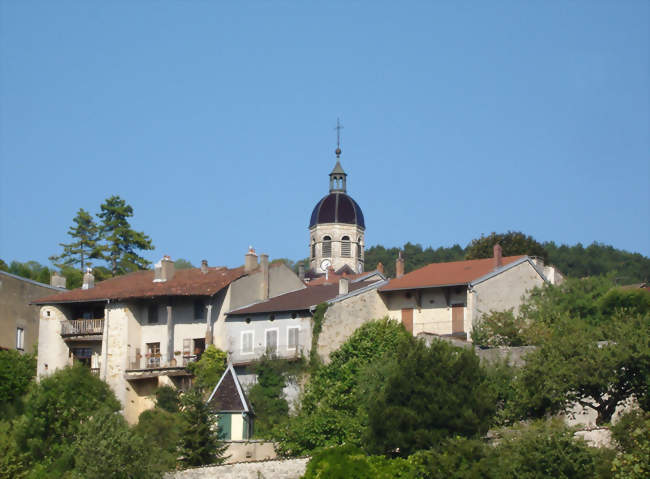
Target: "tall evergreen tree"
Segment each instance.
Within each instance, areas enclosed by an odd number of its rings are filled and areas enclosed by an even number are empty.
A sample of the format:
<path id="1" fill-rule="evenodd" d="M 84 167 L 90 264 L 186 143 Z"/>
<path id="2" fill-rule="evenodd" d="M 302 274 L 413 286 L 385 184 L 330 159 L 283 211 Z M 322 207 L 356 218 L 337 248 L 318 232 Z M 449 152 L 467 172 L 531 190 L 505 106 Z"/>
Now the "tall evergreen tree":
<path id="1" fill-rule="evenodd" d="M 97 215 L 101 222 L 99 229 L 104 243 L 99 247 L 101 258 L 108 262 L 113 276 L 145 268 L 151 263 L 137 254 L 136 250 L 154 250 L 151 239 L 145 233 L 134 231 L 131 227 L 128 218 L 133 216 L 133 208 L 118 196 L 111 196 L 101 206 L 101 212 Z"/>
<path id="2" fill-rule="evenodd" d="M 227 458 L 223 457 L 228 446 L 218 440 L 218 429 L 215 424 L 216 420 L 214 413 L 210 410 L 203 397 L 203 391 L 199 388 L 194 388 L 181 396 L 183 427 L 180 442 L 180 462 L 186 466 L 198 466 L 210 464 L 220 464 Z"/>
<path id="3" fill-rule="evenodd" d="M 68 235 L 73 238 L 73 242 L 67 244 L 59 243 L 63 250 L 62 254 L 58 256 L 51 256 L 49 259 L 58 267 L 79 265 L 79 269 L 83 272 L 87 263 L 87 259 L 99 258 L 98 244 L 99 236 L 99 229 L 92 216 L 81 207 L 73 220 L 75 224 L 69 228 Z"/>

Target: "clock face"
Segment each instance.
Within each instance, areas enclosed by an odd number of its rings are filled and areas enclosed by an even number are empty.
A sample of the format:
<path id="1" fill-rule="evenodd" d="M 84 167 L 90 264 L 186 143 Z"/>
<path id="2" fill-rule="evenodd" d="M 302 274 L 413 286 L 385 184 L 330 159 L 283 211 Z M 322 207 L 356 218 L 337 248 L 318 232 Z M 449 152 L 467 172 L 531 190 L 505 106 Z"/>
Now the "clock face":
<path id="1" fill-rule="evenodd" d="M 330 267 L 331 263 L 331 261 L 327 259 L 324 259 L 321 263 L 320 265 L 322 270 L 325 271 Z"/>

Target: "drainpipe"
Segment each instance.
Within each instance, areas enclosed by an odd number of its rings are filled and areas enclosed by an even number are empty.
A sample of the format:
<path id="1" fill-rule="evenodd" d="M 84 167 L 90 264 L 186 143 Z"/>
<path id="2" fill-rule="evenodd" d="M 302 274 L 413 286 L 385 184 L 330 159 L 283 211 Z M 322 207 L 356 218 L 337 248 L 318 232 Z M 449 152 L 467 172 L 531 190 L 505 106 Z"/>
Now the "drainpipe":
<path id="1" fill-rule="evenodd" d="M 110 300 L 107 300 L 105 311 L 104 325 L 102 339 L 102 362 L 100 366 L 101 375 L 103 380 L 106 381 L 107 379 L 108 338 L 109 324 L 109 308 Z"/>

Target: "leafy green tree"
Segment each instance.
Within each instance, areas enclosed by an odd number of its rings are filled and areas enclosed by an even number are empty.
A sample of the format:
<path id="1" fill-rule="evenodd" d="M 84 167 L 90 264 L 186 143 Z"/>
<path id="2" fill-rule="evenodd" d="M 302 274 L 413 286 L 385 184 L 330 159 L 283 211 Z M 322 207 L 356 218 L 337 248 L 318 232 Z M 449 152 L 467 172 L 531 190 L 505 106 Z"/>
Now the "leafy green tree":
<path id="1" fill-rule="evenodd" d="M 156 389 L 155 394 L 156 407 L 171 413 L 175 413 L 179 412 L 180 402 L 179 395 L 179 391 L 170 386 L 162 386 Z"/>
<path id="2" fill-rule="evenodd" d="M 487 236 L 483 236 L 470 242 L 466 249 L 466 259 L 474 259 L 489 258 L 493 257 L 493 248 L 496 243 L 500 244 L 504 256 L 525 255 L 542 257 L 546 262 L 548 255 L 543 245 L 536 241 L 535 239 L 520 232 L 512 231 L 506 233 L 498 234 L 494 232 Z"/>
<path id="3" fill-rule="evenodd" d="M 0 479 L 21 479 L 26 476 L 27 471 L 23 456 L 20 451 L 16 443 L 12 426 L 9 421 L 0 420 Z"/>
<path id="4" fill-rule="evenodd" d="M 199 361 L 188 364 L 188 369 L 195 377 L 195 385 L 199 388 L 205 390 L 208 395 L 216 385 L 226 368 L 227 354 L 213 345 L 209 345 L 202 354 Z"/>
<path id="5" fill-rule="evenodd" d="M 195 266 L 188 260 L 181 258 L 179 258 L 174 261 L 174 267 L 176 270 L 189 269 L 195 268 Z"/>
<path id="6" fill-rule="evenodd" d="M 255 365 L 254 370 L 257 375 L 257 383 L 252 386 L 248 394 L 249 399 L 255 412 L 255 434 L 261 438 L 270 437 L 272 430 L 280 424 L 285 423 L 288 419 L 289 406 L 283 392 L 286 382 L 284 370 L 287 362 L 282 360 L 274 359 L 265 356 Z"/>
<path id="7" fill-rule="evenodd" d="M 633 396 L 637 396 L 641 404 L 647 404 L 648 388 L 650 381 L 650 317 L 620 315 L 611 319 L 602 328 L 595 328 L 579 321 L 567 319 L 555 325 L 549 337 L 543 341 L 538 349 L 526 356 L 526 363 L 517 377 L 516 384 L 519 407 L 523 416 L 538 417 L 568 410 L 574 402 L 597 412 L 597 424 L 609 423 L 617 405 Z"/>
<path id="8" fill-rule="evenodd" d="M 7 272 L 25 278 L 46 284 L 49 284 L 51 271 L 47 267 L 42 265 L 36 261 L 28 261 L 23 263 L 16 261 L 12 261 Z"/>
<path id="9" fill-rule="evenodd" d="M 612 435 L 618 446 L 619 454 L 613 461 L 612 467 L 615 479 L 642 479 L 650 476 L 650 413 L 646 411 L 633 410 L 621 416 L 620 420 L 612 428 Z"/>
<path id="10" fill-rule="evenodd" d="M 102 408 L 80 426 L 77 440 L 74 445 L 74 459 L 75 467 L 72 477 L 87 479 L 113 479 L 150 478 L 161 477 L 161 471 L 157 470 L 156 465 L 159 455 L 157 450 L 130 429 L 122 415 L 117 412 Z"/>
<path id="11" fill-rule="evenodd" d="M 455 347 L 442 340 L 436 340 L 428 347 L 423 341 L 413 340 L 401 342 L 394 356 L 379 362 L 372 367 L 373 375 L 370 380 L 366 397 L 368 417 L 365 445 L 373 453 L 406 456 L 418 450 L 431 448 L 452 435 L 470 437 L 486 433 L 495 407 L 484 374 L 474 350 Z"/>
<path id="12" fill-rule="evenodd" d="M 142 232 L 138 232 L 132 229 L 128 219 L 133 216 L 133 208 L 118 196 L 111 196 L 100 206 L 101 212 L 97 215 L 101 222 L 99 229 L 103 242 L 98 248 L 99 256 L 109 263 L 112 276 L 146 268 L 151 263 L 137 254 L 136 250 L 153 250 L 154 247 L 150 238 Z"/>
<path id="13" fill-rule="evenodd" d="M 180 414 L 169 412 L 158 407 L 140 413 L 138 423 L 134 428 L 134 433 L 143 439 L 145 444 L 152 446 L 157 450 L 155 470 L 160 471 L 166 471 L 174 469 L 179 455 L 178 449 L 183 426 L 183 422 Z"/>
<path id="14" fill-rule="evenodd" d="M 313 371 L 302 398 L 300 410 L 284 425 L 275 429 L 274 433 L 278 444 L 277 448 L 280 454 L 285 455 L 305 454 L 319 447 L 338 445 L 345 443 L 361 445 L 363 432 L 367 424 L 367 415 L 363 407 L 364 400 L 360 382 L 362 369 L 377 359 L 396 351 L 398 343 L 410 336 L 399 323 L 385 319 L 370 322 L 358 328 L 339 349 L 330 355 L 331 362 Z"/>
<path id="15" fill-rule="evenodd" d="M 181 414 L 183 421 L 182 431 L 180 439 L 180 463 L 186 466 L 198 466 L 210 464 L 220 464 L 227 458 L 223 457 L 228 446 L 219 441 L 215 415 L 209 408 L 203 398 L 203 392 L 198 388 L 194 388 L 182 396 L 182 410 Z"/>
<path id="16" fill-rule="evenodd" d="M 472 340 L 477 346 L 486 347 L 521 346 L 527 344 L 526 332 L 527 330 L 527 322 L 520 316 L 515 315 L 512 309 L 505 311 L 491 311 L 488 315 L 483 315 L 479 323 L 473 327 L 471 334 Z"/>
<path id="17" fill-rule="evenodd" d="M 73 266 L 78 265 L 79 271 L 84 272 L 87 265 L 87 260 L 99 257 L 98 242 L 100 238 L 99 229 L 92 216 L 81 207 L 73 220 L 75 224 L 69 228 L 68 235 L 74 240 L 67 244 L 61 243 L 60 246 L 63 247 L 63 252 L 58 256 L 53 256 L 48 258 L 59 267 L 65 266 Z"/>
<path id="18" fill-rule="evenodd" d="M 10 418 L 15 413 L 18 406 L 17 402 L 27 391 L 36 373 L 36 359 L 33 355 L 27 354 L 22 354 L 14 350 L 0 350 L 0 419 L 5 418 Z"/>
<path id="19" fill-rule="evenodd" d="M 481 440 L 457 436 L 443 440 L 437 447 L 427 450 L 418 451 L 408 458 L 408 462 L 415 471 L 413 476 L 422 479 L 445 479 L 452 478 L 456 479 L 483 478 L 493 477 L 482 470 L 481 463 L 490 453 L 490 447 Z"/>
<path id="20" fill-rule="evenodd" d="M 613 288 L 598 300 L 598 304 L 601 314 L 605 317 L 611 317 L 619 311 L 623 311 L 632 315 L 637 314 L 645 316 L 650 315 L 650 291 L 643 289 L 631 289 Z"/>
<path id="21" fill-rule="evenodd" d="M 0 271 L 3 271 L 8 272 L 9 268 L 9 267 L 6 262 L 1 259 L 0 260 Z"/>
<path id="22" fill-rule="evenodd" d="M 102 409 L 110 411 L 119 411 L 120 405 L 107 384 L 91 374 L 87 367 L 76 365 L 58 371 L 52 375 L 41 380 L 33 389 L 26 398 L 24 415 L 19 418 L 16 425 L 16 439 L 19 449 L 27 455 L 30 463 L 43 462 L 45 465 L 71 461 L 73 455 L 71 447 L 80 429 L 82 423 Z"/>

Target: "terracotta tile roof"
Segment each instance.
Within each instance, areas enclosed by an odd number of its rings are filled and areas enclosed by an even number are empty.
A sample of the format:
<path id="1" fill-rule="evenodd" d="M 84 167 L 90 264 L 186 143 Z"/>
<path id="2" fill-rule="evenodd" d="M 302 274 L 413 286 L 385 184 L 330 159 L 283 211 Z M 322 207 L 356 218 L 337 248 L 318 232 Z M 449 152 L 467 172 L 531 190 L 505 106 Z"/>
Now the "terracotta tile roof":
<path id="1" fill-rule="evenodd" d="M 154 270 L 144 270 L 128 274 L 96 283 L 94 287 L 86 290 L 80 288 L 62 293 L 47 296 L 33 301 L 34 304 L 53 304 L 71 302 L 96 301 L 109 299 L 113 300 L 157 297 L 158 296 L 211 296 L 246 274 L 243 267 L 233 269 L 223 268 L 208 268 L 208 272 L 204 274 L 199 268 L 177 270 L 171 280 L 164 282 L 153 282 L 154 276 Z"/>
<path id="2" fill-rule="evenodd" d="M 311 286 L 307 288 L 277 296 L 266 301 L 258 303 L 226 313 L 229 316 L 254 314 L 274 312 L 280 312 L 301 311 L 306 310 L 323 302 L 336 298 L 339 292 L 339 285 L 337 279 L 336 283 Z M 354 283 L 349 282 L 349 293 L 368 286 L 368 283 L 362 281 Z"/>
<path id="3" fill-rule="evenodd" d="M 207 402 L 207 404 L 217 412 L 248 412 L 252 410 L 248 399 L 244 393 L 232 366 L 233 365 L 229 365 L 212 392 Z"/>
<path id="4" fill-rule="evenodd" d="M 433 263 L 411 272 L 399 278 L 391 279 L 388 284 L 380 288 L 380 291 L 388 291 L 406 289 L 412 289 L 452 285 L 467 284 L 493 271 L 494 269 L 494 258 L 481 259 L 442 263 Z M 509 256 L 502 258 L 502 266 L 505 266 L 518 260 L 526 256 Z"/>
<path id="5" fill-rule="evenodd" d="M 354 280 L 362 276 L 366 276 L 372 272 L 370 272 L 359 273 L 353 274 L 339 274 L 335 272 L 330 272 L 327 279 L 325 275 L 320 276 L 305 283 L 308 286 L 320 285 L 337 282 L 340 278 L 345 277 L 350 280 Z"/>

